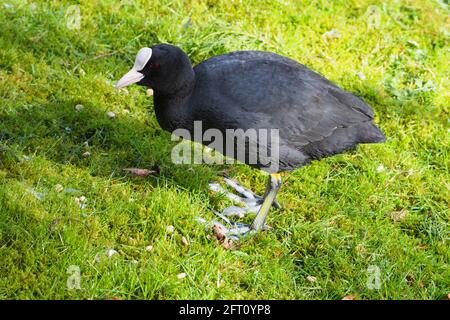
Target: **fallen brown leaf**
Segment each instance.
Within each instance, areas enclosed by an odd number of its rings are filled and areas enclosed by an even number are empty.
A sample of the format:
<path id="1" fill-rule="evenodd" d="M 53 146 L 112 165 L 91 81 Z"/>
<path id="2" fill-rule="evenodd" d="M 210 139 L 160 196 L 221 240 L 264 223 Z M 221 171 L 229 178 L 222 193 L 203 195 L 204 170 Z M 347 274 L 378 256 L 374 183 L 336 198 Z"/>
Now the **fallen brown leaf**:
<path id="1" fill-rule="evenodd" d="M 407 215 L 407 210 L 401 210 L 399 211 L 395 211 L 390 213 L 390 218 L 395 222 L 397 222 L 403 220 Z"/>
<path id="2" fill-rule="evenodd" d="M 215 235 L 218 240 L 224 240 L 226 237 L 225 230 L 221 226 L 216 224 L 216 225 L 213 226 L 213 231 Z"/>
<path id="3" fill-rule="evenodd" d="M 124 168 L 123 171 L 124 171 L 133 175 L 133 176 L 142 177 L 146 177 L 150 175 L 150 174 L 155 172 L 154 170 L 135 168 Z"/>
<path id="4" fill-rule="evenodd" d="M 189 243 L 187 239 L 185 239 L 187 238 L 183 236 L 181 239 L 182 244 L 185 246 L 189 246 Z"/>
<path id="5" fill-rule="evenodd" d="M 223 248 L 228 250 L 229 249 L 233 248 L 234 244 L 232 240 L 228 238 L 225 238 L 222 244 L 222 246 Z"/>
<path id="6" fill-rule="evenodd" d="M 356 300 L 356 296 L 352 295 L 348 295 L 346 296 L 345 296 L 341 299 L 344 300 Z"/>
<path id="7" fill-rule="evenodd" d="M 221 244 L 223 248 L 227 250 L 235 248 L 236 246 L 232 239 L 229 239 L 226 234 L 226 230 L 221 226 L 216 224 L 213 227 L 214 236 L 218 244 Z M 212 237 L 208 237 L 208 239 L 214 238 Z"/>

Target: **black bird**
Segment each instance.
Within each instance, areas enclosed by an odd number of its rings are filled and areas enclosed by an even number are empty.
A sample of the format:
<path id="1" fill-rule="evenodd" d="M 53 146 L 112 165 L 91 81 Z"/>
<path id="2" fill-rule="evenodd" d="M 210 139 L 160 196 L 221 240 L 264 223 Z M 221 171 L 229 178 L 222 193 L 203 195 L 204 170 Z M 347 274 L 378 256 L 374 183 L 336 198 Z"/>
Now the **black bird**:
<path id="1" fill-rule="evenodd" d="M 193 67 L 187 55 L 178 47 L 167 44 L 159 44 L 139 51 L 132 69 L 120 79 L 116 86 L 120 88 L 134 83 L 154 89 L 154 104 L 157 120 L 163 129 L 172 132 L 177 129 L 184 129 L 194 134 L 194 121 L 202 121 L 202 132 L 211 129 L 218 129 L 227 138 L 226 129 L 255 129 L 278 130 L 279 136 L 278 141 L 267 141 L 258 136 L 254 142 L 248 136 L 243 147 L 248 147 L 251 141 L 256 144 L 256 148 L 245 148 L 245 159 L 237 159 L 270 173 L 265 195 L 250 229 L 258 231 L 263 228 L 269 210 L 276 200 L 276 196 L 281 184 L 280 172 L 292 170 L 306 165 L 313 161 L 352 149 L 361 143 L 377 143 L 385 141 L 385 137 L 379 128 L 373 122 L 374 112 L 364 101 L 339 87 L 320 75 L 294 60 L 270 52 L 254 51 L 239 51 L 213 57 Z M 278 148 L 276 162 L 268 164 L 267 158 L 257 156 L 257 161 L 250 161 L 251 156 L 263 148 L 273 151 Z M 219 150 L 228 157 L 237 158 L 235 152 L 229 153 Z"/>

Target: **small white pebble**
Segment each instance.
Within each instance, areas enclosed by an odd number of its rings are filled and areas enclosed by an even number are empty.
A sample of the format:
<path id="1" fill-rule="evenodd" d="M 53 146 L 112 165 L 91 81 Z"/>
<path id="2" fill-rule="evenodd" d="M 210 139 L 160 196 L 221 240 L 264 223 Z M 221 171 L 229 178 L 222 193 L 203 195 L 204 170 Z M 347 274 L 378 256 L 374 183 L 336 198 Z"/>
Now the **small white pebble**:
<path id="1" fill-rule="evenodd" d="M 175 229 L 174 226 L 170 225 L 166 227 L 166 231 L 169 233 L 173 233 Z"/>
<path id="2" fill-rule="evenodd" d="M 385 169 L 384 165 L 382 164 L 381 164 L 376 168 L 376 172 L 379 173 L 383 172 Z"/>
<path id="3" fill-rule="evenodd" d="M 84 108 L 85 107 L 81 104 L 77 104 L 75 107 L 75 110 L 78 112 L 82 111 Z"/>
<path id="4" fill-rule="evenodd" d="M 84 196 L 80 196 L 78 199 L 79 202 L 82 203 L 86 202 L 87 198 Z"/>
<path id="5" fill-rule="evenodd" d="M 113 257 L 112 256 L 119 253 L 114 249 L 109 249 L 107 253 L 108 258 L 109 257 Z"/>
<path id="6" fill-rule="evenodd" d="M 178 279 L 182 279 L 186 277 L 186 273 L 181 273 L 177 275 L 177 277 Z"/>
<path id="7" fill-rule="evenodd" d="M 114 112 L 110 111 L 106 113 L 109 118 L 115 118 L 116 114 Z"/>
<path id="8" fill-rule="evenodd" d="M 323 38 L 332 39 L 336 39 L 341 38 L 341 35 L 337 29 L 332 29 L 332 30 L 325 32 L 322 36 Z"/>
<path id="9" fill-rule="evenodd" d="M 153 250 L 153 246 L 151 245 L 149 245 L 145 247 L 145 250 L 149 252 Z"/>
<path id="10" fill-rule="evenodd" d="M 182 244 L 185 246 L 189 246 L 189 243 L 187 239 L 183 236 L 181 239 Z"/>
<path id="11" fill-rule="evenodd" d="M 85 157 L 86 158 L 91 156 L 91 153 L 88 151 L 87 151 L 83 153 L 83 157 Z"/>
<path id="12" fill-rule="evenodd" d="M 152 89 L 147 89 L 146 94 L 147 92 L 147 96 L 153 96 L 153 92 L 154 93 Z"/>
<path id="13" fill-rule="evenodd" d="M 61 184 L 57 184 L 56 186 L 55 184 L 55 191 L 58 192 L 58 193 L 63 191 L 64 189 L 64 188 Z"/>
<path id="14" fill-rule="evenodd" d="M 357 72 L 356 74 L 360 79 L 364 81 L 365 80 L 367 79 L 365 75 L 361 72 Z"/>
<path id="15" fill-rule="evenodd" d="M 307 276 L 307 280 L 312 283 L 315 282 L 316 282 L 317 278 L 313 276 Z"/>
<path id="16" fill-rule="evenodd" d="M 419 48 L 419 45 L 416 41 L 412 40 L 407 40 L 407 43 L 417 48 L 418 46 Z"/>

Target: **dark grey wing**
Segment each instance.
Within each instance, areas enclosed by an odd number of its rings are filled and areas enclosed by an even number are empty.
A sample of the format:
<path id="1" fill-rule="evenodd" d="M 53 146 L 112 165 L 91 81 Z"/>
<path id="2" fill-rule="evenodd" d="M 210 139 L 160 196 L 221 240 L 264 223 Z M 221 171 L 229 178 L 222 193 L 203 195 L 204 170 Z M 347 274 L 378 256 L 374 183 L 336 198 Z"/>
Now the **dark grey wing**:
<path id="1" fill-rule="evenodd" d="M 335 130 L 339 128 L 347 128 L 362 123 L 372 121 L 373 117 L 373 112 L 370 113 L 361 111 L 361 103 L 359 99 L 345 92 L 341 89 L 332 87 L 320 86 L 316 83 L 298 81 L 301 92 L 295 95 L 297 101 L 288 101 L 288 103 L 280 105 L 280 110 L 276 114 L 272 116 L 272 123 L 278 124 L 280 128 L 283 128 L 280 135 L 298 147 L 322 140 L 332 135 Z"/>
<path id="2" fill-rule="evenodd" d="M 333 96 L 343 104 L 350 106 L 373 119 L 374 114 L 372 109 L 363 101 L 358 97 L 342 89 L 327 79 L 303 65 L 294 60 L 271 52 L 257 51 L 238 51 L 213 57 L 196 66 L 195 71 L 204 74 L 209 74 L 210 76 L 227 74 L 238 75 L 238 77 L 249 69 L 257 70 L 262 65 L 269 65 L 274 68 L 270 74 L 274 74 L 277 70 L 284 71 L 276 67 L 282 65 L 288 68 L 287 74 L 279 74 L 277 75 L 283 77 L 292 73 L 300 80 L 310 84 L 317 90 L 321 91 L 325 89 Z M 251 73 L 243 78 L 253 77 Z M 272 83 L 276 83 L 277 79 L 275 78 Z"/>

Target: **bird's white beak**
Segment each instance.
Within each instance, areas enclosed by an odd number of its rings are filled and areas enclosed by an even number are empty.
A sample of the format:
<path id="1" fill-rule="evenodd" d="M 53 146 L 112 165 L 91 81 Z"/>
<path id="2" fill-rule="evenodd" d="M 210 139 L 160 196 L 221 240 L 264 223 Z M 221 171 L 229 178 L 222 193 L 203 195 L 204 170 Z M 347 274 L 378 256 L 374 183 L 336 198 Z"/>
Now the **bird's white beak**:
<path id="1" fill-rule="evenodd" d="M 134 68 L 133 68 L 128 72 L 117 82 L 116 87 L 117 89 L 122 88 L 138 82 L 142 79 L 144 78 L 144 74 L 143 74 L 139 72 Z"/>
<path id="2" fill-rule="evenodd" d="M 147 47 L 139 50 L 138 54 L 137 54 L 133 68 L 120 79 L 116 84 L 116 88 L 122 88 L 138 82 L 144 78 L 144 74 L 138 71 L 142 71 L 147 63 L 150 59 L 152 55 L 152 49 Z"/>

